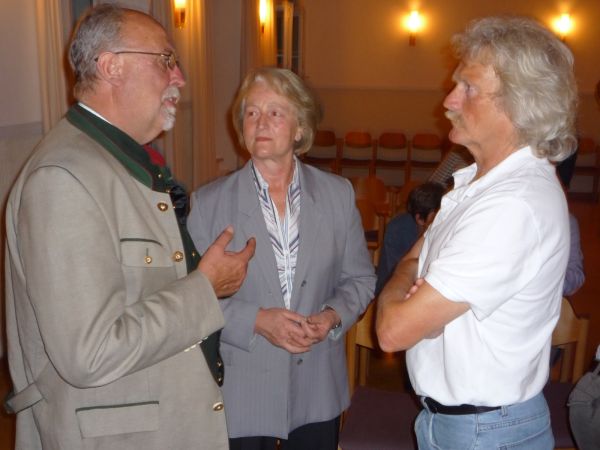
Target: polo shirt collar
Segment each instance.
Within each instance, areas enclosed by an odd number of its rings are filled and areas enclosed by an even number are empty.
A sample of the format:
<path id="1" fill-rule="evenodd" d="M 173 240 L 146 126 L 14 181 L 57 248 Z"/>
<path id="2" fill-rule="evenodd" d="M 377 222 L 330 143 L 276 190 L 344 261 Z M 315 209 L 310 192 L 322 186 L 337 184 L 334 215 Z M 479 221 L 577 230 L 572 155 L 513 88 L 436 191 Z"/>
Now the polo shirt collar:
<path id="1" fill-rule="evenodd" d="M 514 152 L 489 171 L 489 172 L 477 180 L 471 182 L 477 174 L 477 164 L 474 163 L 467 167 L 459 170 L 453 174 L 455 187 L 450 193 L 456 193 L 455 199 L 459 202 L 462 198 L 476 195 L 497 183 L 498 180 L 505 179 L 511 173 L 529 163 L 535 160 L 542 160 L 533 153 L 531 146 L 525 146 Z"/>

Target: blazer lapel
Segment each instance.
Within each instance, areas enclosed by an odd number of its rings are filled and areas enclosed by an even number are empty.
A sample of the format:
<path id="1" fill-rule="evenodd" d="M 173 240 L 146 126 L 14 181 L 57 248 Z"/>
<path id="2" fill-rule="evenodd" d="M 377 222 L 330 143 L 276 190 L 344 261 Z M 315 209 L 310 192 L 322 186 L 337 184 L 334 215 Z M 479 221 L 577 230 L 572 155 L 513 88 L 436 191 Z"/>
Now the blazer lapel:
<path id="1" fill-rule="evenodd" d="M 297 161 L 300 170 L 301 196 L 300 218 L 299 227 L 300 241 L 291 302 L 292 307 L 296 310 L 298 305 L 298 296 L 301 291 L 301 284 L 305 280 L 312 257 L 318 251 L 315 247 L 319 233 L 321 222 L 324 216 L 319 203 L 318 182 L 310 172 L 304 168 L 303 164 Z"/>
<path id="2" fill-rule="evenodd" d="M 255 237 L 257 241 L 256 251 L 252 261 L 258 266 L 264 277 L 268 289 L 274 293 L 274 298 L 279 299 L 278 307 L 284 306 L 275 258 L 270 239 L 259 203 L 254 183 L 252 169 L 249 161 L 240 172 L 238 187 L 239 209 L 241 216 L 247 218 L 243 222 L 243 231 L 247 238 Z"/>

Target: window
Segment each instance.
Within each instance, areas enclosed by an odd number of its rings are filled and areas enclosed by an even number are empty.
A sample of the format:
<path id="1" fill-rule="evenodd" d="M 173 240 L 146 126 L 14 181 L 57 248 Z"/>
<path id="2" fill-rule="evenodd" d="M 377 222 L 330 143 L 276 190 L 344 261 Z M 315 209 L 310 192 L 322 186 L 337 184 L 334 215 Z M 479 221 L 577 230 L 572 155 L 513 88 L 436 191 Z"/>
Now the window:
<path id="1" fill-rule="evenodd" d="M 302 32 L 303 18 L 301 9 L 296 0 L 277 0 L 275 6 L 275 11 L 276 15 L 275 19 L 277 46 L 277 66 L 290 69 L 297 74 L 301 75 L 303 70 L 302 63 Z"/>

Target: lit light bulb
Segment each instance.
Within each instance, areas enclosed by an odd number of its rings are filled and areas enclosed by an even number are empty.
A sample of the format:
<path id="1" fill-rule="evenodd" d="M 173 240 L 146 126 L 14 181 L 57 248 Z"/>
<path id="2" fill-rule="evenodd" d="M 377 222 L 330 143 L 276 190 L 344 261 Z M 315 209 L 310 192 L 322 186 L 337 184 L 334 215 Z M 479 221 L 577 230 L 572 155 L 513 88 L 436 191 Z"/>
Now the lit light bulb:
<path id="1" fill-rule="evenodd" d="M 421 28 L 423 24 L 423 20 L 421 16 L 417 10 L 411 12 L 408 18 L 407 22 L 407 26 L 410 32 L 414 33 L 418 32 Z"/>
<path id="2" fill-rule="evenodd" d="M 261 33 L 264 33 L 265 24 L 267 17 L 267 0 L 260 0 L 259 5 L 259 19 L 261 27 Z"/>
<path id="3" fill-rule="evenodd" d="M 555 20 L 554 27 L 557 32 L 563 39 L 569 34 L 573 27 L 573 24 L 569 14 L 566 13 L 561 15 L 558 19 Z"/>
<path id="4" fill-rule="evenodd" d="M 186 12 L 186 0 L 174 0 L 174 15 L 175 27 L 180 29 L 184 27 L 186 18 L 185 16 Z"/>
<path id="5" fill-rule="evenodd" d="M 405 19 L 405 25 L 409 32 L 409 45 L 413 47 L 416 43 L 416 34 L 420 31 L 423 26 L 423 18 L 417 10 L 413 10 Z"/>

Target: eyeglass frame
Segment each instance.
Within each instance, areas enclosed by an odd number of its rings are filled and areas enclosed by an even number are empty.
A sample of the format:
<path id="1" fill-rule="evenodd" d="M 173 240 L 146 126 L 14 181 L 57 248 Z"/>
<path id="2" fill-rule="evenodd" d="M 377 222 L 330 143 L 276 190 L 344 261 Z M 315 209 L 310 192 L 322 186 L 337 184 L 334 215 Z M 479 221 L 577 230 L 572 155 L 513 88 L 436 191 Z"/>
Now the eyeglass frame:
<path id="1" fill-rule="evenodd" d="M 179 61 L 177 55 L 174 51 L 169 53 L 154 52 L 140 51 L 136 51 L 123 50 L 123 51 L 109 52 L 117 55 L 120 54 L 140 54 L 157 56 L 161 56 L 166 64 L 166 69 L 173 70 L 177 67 L 179 67 Z M 95 62 L 97 62 L 100 56 L 96 56 L 94 59 Z"/>

